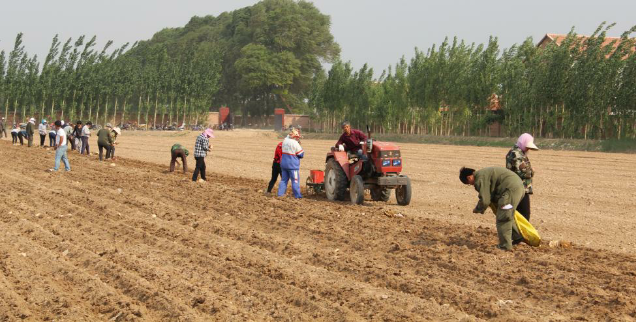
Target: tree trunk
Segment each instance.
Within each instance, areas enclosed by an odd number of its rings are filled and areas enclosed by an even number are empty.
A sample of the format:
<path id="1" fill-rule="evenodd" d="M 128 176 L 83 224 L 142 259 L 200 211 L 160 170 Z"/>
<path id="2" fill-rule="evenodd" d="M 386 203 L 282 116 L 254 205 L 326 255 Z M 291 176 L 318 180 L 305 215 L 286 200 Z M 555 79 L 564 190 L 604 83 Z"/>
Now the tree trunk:
<path id="1" fill-rule="evenodd" d="M 13 117 L 14 121 L 16 119 L 17 109 L 17 98 L 14 103 L 14 110 Z M 24 118 L 25 117 L 21 118 L 24 119 Z"/>
<path id="2" fill-rule="evenodd" d="M 127 100 L 127 96 L 124 96 L 124 100 L 123 105 L 122 115 L 120 123 L 121 125 L 119 126 L 123 126 L 123 125 L 126 120 L 126 110 Z"/>
<path id="3" fill-rule="evenodd" d="M 80 118 L 78 119 L 82 120 L 83 118 L 83 114 L 86 107 L 85 104 L 84 97 L 83 97 L 81 102 L 80 105 Z"/>
<path id="4" fill-rule="evenodd" d="M 141 108 L 142 100 L 142 95 L 139 95 L 138 112 L 137 120 L 137 124 L 136 127 L 138 127 L 140 123 Z"/>
<path id="5" fill-rule="evenodd" d="M 46 94 L 45 90 L 43 93 L 42 100 L 42 105 L 41 109 L 40 118 L 44 118 L 45 101 Z M 5 112 L 5 118 L 6 116 L 6 110 Z"/>
<path id="6" fill-rule="evenodd" d="M 117 125 L 117 112 L 118 102 L 118 98 L 116 95 L 114 106 L 114 110 L 112 122 L 116 127 Z"/>
<path id="7" fill-rule="evenodd" d="M 88 104 L 89 106 L 89 111 L 88 120 L 91 120 L 92 116 L 92 96 L 89 96 Z"/>
<path id="8" fill-rule="evenodd" d="M 108 98 L 107 96 L 105 105 L 104 120 L 104 126 L 106 123 L 110 123 L 108 121 L 108 112 L 109 96 Z"/>
<path id="9" fill-rule="evenodd" d="M 170 102 L 170 108 L 169 119 L 170 125 L 172 125 L 173 109 L 173 100 L 171 97 Z"/>
<path id="10" fill-rule="evenodd" d="M 49 116 L 50 118 L 54 118 L 54 99 L 52 99 L 51 106 L 51 111 Z"/>
<path id="11" fill-rule="evenodd" d="M 150 95 L 148 92 L 147 97 L 146 105 L 145 122 L 145 127 L 147 131 L 148 129 L 148 125 L 149 121 L 148 119 L 149 107 L 149 103 Z"/>
<path id="12" fill-rule="evenodd" d="M 187 109 L 187 96 L 188 95 L 184 96 L 184 100 L 183 113 L 183 124 L 185 128 L 186 113 Z"/>
<path id="13" fill-rule="evenodd" d="M 156 119 L 157 115 L 158 99 L 158 91 L 156 91 L 155 101 L 155 105 L 153 121 L 153 128 L 157 129 L 156 128 Z"/>
<path id="14" fill-rule="evenodd" d="M 99 123 L 98 122 L 99 117 L 100 101 L 100 97 L 98 96 L 97 100 L 96 109 L 96 113 L 95 124 Z"/>

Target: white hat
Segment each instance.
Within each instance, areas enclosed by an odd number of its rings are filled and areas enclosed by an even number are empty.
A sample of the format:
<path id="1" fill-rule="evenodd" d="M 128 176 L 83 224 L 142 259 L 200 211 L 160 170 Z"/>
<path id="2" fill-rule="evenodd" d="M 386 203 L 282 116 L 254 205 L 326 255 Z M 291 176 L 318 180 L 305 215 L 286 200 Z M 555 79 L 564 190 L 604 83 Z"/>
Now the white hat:
<path id="1" fill-rule="evenodd" d="M 30 118 L 29 122 L 35 122 L 35 119 L 34 118 Z"/>
<path id="2" fill-rule="evenodd" d="M 121 135 L 121 129 L 118 127 L 116 127 L 112 130 L 114 131 L 118 134 L 116 135 Z"/>

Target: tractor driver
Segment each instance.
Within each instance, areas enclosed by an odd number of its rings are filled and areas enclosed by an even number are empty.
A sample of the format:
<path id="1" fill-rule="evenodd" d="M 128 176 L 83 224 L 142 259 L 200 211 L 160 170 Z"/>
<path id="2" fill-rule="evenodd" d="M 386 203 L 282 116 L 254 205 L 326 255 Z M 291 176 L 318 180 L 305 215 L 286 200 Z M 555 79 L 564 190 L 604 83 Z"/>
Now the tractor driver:
<path id="1" fill-rule="evenodd" d="M 341 122 L 343 132 L 336 144 L 336 149 L 339 149 L 340 145 L 344 145 L 344 151 L 347 151 L 350 158 L 352 154 L 361 157 L 363 156 L 362 145 L 367 139 L 366 135 L 362 132 L 356 129 L 351 129 L 350 123 L 347 121 Z"/>

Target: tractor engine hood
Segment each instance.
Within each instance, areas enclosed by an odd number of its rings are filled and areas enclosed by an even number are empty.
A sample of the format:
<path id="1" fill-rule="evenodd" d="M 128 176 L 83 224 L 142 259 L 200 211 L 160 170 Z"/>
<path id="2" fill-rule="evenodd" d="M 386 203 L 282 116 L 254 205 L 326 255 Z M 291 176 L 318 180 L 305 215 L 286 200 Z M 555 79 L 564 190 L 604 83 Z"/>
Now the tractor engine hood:
<path id="1" fill-rule="evenodd" d="M 402 160 L 399 146 L 394 143 L 390 142 L 380 142 L 374 141 L 371 154 L 374 165 L 378 172 L 387 173 L 400 173 L 402 170 Z"/>

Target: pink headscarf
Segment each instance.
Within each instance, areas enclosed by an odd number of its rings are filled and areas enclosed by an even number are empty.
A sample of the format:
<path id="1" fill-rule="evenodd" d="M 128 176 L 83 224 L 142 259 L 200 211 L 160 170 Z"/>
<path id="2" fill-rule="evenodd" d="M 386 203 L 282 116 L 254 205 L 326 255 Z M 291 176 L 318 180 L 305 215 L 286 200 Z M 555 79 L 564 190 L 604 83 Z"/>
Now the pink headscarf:
<path id="1" fill-rule="evenodd" d="M 202 133 L 205 135 L 210 138 L 215 138 L 214 134 L 213 129 L 209 128 L 207 129 Z"/>
<path id="2" fill-rule="evenodd" d="M 533 143 L 534 139 L 532 135 L 527 133 L 523 133 L 519 138 L 516 144 L 521 150 L 525 152 L 529 149 L 538 150 L 538 147 Z"/>

